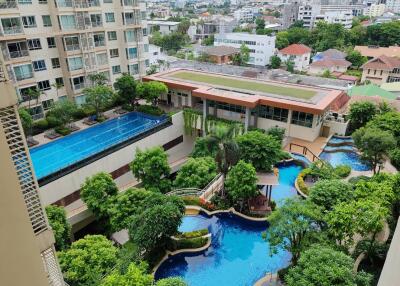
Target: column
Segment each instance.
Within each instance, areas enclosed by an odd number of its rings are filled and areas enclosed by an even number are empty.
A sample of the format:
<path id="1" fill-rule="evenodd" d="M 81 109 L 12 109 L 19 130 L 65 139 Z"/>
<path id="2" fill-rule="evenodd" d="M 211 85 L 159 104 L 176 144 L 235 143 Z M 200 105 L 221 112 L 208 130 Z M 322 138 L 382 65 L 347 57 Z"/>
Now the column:
<path id="1" fill-rule="evenodd" d="M 249 131 L 248 130 L 249 125 L 251 116 L 250 108 L 248 107 L 246 107 L 245 116 L 245 132 Z"/>
<path id="2" fill-rule="evenodd" d="M 203 128 L 202 133 L 204 138 L 207 135 L 205 130 L 206 118 L 208 115 L 209 108 L 208 107 L 209 103 L 207 99 L 203 99 L 203 125 L 202 123 Z"/>

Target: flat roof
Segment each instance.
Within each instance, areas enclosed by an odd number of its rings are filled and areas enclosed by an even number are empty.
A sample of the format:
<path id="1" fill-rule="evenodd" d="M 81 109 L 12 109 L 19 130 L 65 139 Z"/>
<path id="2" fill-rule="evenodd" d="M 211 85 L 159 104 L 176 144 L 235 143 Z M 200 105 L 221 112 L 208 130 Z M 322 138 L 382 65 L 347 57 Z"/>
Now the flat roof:
<path id="1" fill-rule="evenodd" d="M 174 26 L 179 25 L 180 22 L 169 21 L 157 20 L 151 20 L 147 21 L 147 24 L 152 25 L 159 25 Z"/>
<path id="2" fill-rule="evenodd" d="M 284 83 L 275 81 L 259 80 L 236 76 L 185 69 L 175 69 L 144 77 L 143 80 L 148 81 L 152 80 L 163 82 L 172 88 L 188 90 L 192 91 L 192 95 L 201 98 L 239 105 L 252 108 L 260 104 L 302 111 L 317 114 L 324 112 L 330 105 L 344 93 L 343 91 L 326 88 L 313 87 L 297 84 Z"/>

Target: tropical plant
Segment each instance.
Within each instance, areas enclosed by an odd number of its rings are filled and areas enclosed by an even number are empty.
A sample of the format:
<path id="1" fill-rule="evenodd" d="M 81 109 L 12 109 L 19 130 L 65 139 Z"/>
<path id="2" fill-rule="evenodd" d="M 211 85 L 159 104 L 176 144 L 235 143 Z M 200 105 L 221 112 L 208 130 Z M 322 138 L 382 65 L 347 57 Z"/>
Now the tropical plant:
<path id="1" fill-rule="evenodd" d="M 359 102 L 351 103 L 348 117 L 350 120 L 351 129 L 354 130 L 359 129 L 359 128 L 364 126 L 374 117 L 377 112 L 377 109 L 375 104 L 371 102 L 367 101 L 363 101 Z"/>
<path id="2" fill-rule="evenodd" d="M 182 278 L 178 277 L 169 277 L 171 278 L 166 278 L 158 280 L 156 284 L 156 286 L 188 286 L 188 285 Z"/>
<path id="3" fill-rule="evenodd" d="M 178 188 L 196 188 L 201 189 L 205 187 L 209 182 L 213 180 L 217 173 L 217 169 L 215 161 L 212 157 L 201 157 L 197 158 L 189 158 L 188 160 L 181 168 L 178 172 L 176 178 L 174 182 L 174 186 Z"/>
<path id="4" fill-rule="evenodd" d="M 105 277 L 100 286 L 152 286 L 154 281 L 153 276 L 147 273 L 148 264 L 142 262 L 138 264 L 132 263 L 128 266 L 126 273 L 121 274 L 117 270 L 110 274 Z"/>
<path id="5" fill-rule="evenodd" d="M 24 108 L 19 108 L 18 112 L 25 135 L 28 136 L 32 133 L 32 129 L 33 121 L 31 114 Z"/>
<path id="6" fill-rule="evenodd" d="M 205 157 L 211 157 L 215 158 L 218 148 L 218 146 L 214 145 L 211 147 L 214 149 L 210 150 L 208 145 L 208 141 L 207 137 L 197 137 L 195 142 L 194 144 L 194 148 L 190 156 L 194 158 Z"/>
<path id="7" fill-rule="evenodd" d="M 282 62 L 280 58 L 281 57 L 279 57 L 275 55 L 273 56 L 271 56 L 270 61 L 270 65 L 272 69 L 276 69 L 280 67 L 281 66 L 281 62 Z"/>
<path id="8" fill-rule="evenodd" d="M 243 43 L 240 48 L 240 53 L 234 55 L 232 59 L 233 63 L 240 66 L 246 65 L 250 58 L 250 49 Z"/>
<path id="9" fill-rule="evenodd" d="M 166 94 L 168 93 L 168 89 L 166 85 L 164 83 L 156 81 L 152 81 L 148 82 L 145 82 L 137 85 L 137 92 L 140 97 L 146 100 L 147 103 L 151 103 L 154 106 L 156 106 L 158 100 L 162 94 Z"/>
<path id="10" fill-rule="evenodd" d="M 88 76 L 89 80 L 92 82 L 92 86 L 101 85 L 105 85 L 108 81 L 108 80 L 107 76 L 103 73 L 93 73 Z"/>
<path id="11" fill-rule="evenodd" d="M 113 95 L 113 91 L 110 87 L 103 85 L 99 85 L 92 87 L 83 89 L 83 93 L 87 96 L 85 98 L 86 102 L 86 106 L 93 108 L 95 111 L 96 118 L 99 120 L 101 117 L 101 113 L 110 103 Z"/>
<path id="12" fill-rule="evenodd" d="M 53 231 L 55 239 L 55 247 L 59 250 L 63 250 L 67 248 L 70 244 L 71 234 L 71 226 L 67 220 L 66 216 L 66 212 L 64 208 L 52 205 L 50 205 L 45 208 L 48 220 L 51 227 Z"/>
<path id="13" fill-rule="evenodd" d="M 59 262 L 65 279 L 70 285 L 99 285 L 101 278 L 109 272 L 110 272 L 117 262 L 117 249 L 110 240 L 108 240 L 105 236 L 99 235 L 88 235 L 83 238 L 72 243 L 70 248 L 58 253 Z"/>
<path id="14" fill-rule="evenodd" d="M 72 122 L 73 118 L 74 115 L 77 110 L 77 105 L 73 102 L 67 99 L 65 100 L 60 100 L 53 104 L 50 109 L 49 112 L 49 116 L 52 116 L 58 119 L 62 125 L 66 125 Z"/>
<path id="15" fill-rule="evenodd" d="M 145 189 L 152 190 L 158 190 L 165 193 L 169 191 L 171 183 L 167 178 L 170 173 L 170 167 L 168 163 L 168 155 L 162 148 L 158 146 L 144 150 L 137 149 L 136 152 L 135 157 L 130 166 L 134 176 L 140 181 Z"/>
<path id="16" fill-rule="evenodd" d="M 134 108 L 136 101 L 137 91 L 136 93 L 137 83 L 133 76 L 128 73 L 124 73 L 114 82 L 114 87 L 117 92 L 119 99 L 121 102 L 130 104 L 132 108 Z"/>

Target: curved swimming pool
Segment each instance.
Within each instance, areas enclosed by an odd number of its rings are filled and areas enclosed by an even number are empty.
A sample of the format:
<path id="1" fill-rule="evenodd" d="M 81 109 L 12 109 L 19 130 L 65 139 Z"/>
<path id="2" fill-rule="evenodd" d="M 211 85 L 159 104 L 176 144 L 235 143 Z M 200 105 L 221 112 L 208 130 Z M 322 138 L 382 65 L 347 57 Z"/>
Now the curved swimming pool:
<path id="1" fill-rule="evenodd" d="M 236 286 L 250 286 L 269 272 L 275 273 L 276 271 L 289 265 L 291 254 L 282 250 L 275 255 L 269 256 L 269 243 L 263 240 L 261 235 L 268 227 L 267 222 L 255 222 L 246 220 L 235 215 L 223 213 L 210 217 L 202 214 L 195 216 L 185 216 L 179 230 L 185 232 L 207 228 L 212 235 L 212 244 L 208 249 L 200 253 L 187 254 L 180 254 L 170 257 L 160 265 L 155 274 L 156 279 L 181 275 L 190 286 L 219 286 L 223 285 Z M 279 206 L 285 198 L 293 197 L 297 195 L 294 182 L 302 168 L 293 162 L 279 164 L 279 185 L 272 188 L 272 196 Z"/>

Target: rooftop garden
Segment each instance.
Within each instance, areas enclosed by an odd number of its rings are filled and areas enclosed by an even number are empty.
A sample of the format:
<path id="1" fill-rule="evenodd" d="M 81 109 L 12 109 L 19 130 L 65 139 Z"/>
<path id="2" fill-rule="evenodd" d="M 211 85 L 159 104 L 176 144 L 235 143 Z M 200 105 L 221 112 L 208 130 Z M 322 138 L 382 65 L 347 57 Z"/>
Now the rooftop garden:
<path id="1" fill-rule="evenodd" d="M 310 99 L 316 95 L 316 92 L 311 90 L 294 88 L 290 87 L 285 87 L 282 85 L 276 85 L 264 83 L 248 80 L 241 80 L 243 79 L 225 77 L 197 72 L 184 71 L 180 71 L 168 75 L 168 77 L 178 79 L 187 80 L 193 82 L 225 87 L 229 88 L 246 90 L 255 92 L 259 92 L 284 96 L 292 97 L 302 99 Z"/>

